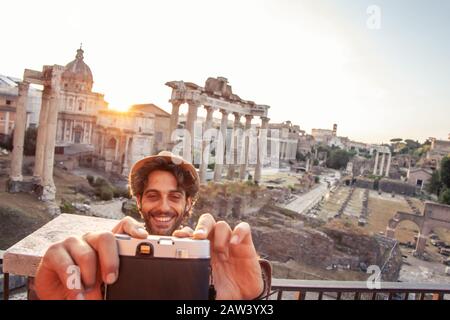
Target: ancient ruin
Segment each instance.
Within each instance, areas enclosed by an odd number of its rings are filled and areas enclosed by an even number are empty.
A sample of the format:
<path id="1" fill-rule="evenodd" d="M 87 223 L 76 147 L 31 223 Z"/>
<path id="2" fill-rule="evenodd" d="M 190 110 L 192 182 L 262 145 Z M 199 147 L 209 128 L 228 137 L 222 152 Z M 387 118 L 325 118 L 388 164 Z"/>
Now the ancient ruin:
<path id="1" fill-rule="evenodd" d="M 399 223 L 405 220 L 409 220 L 415 223 L 420 228 L 415 251 L 418 256 L 422 256 L 424 252 L 427 240 L 434 228 L 443 228 L 450 229 L 450 206 L 431 202 L 425 202 L 425 206 L 423 215 L 419 215 L 415 213 L 397 212 L 393 218 L 389 220 L 389 223 L 386 229 L 386 236 L 395 239 L 395 230 Z"/>
<path id="2" fill-rule="evenodd" d="M 384 147 L 384 148 L 380 147 L 380 148 L 375 149 L 376 154 L 375 155 L 375 161 L 373 169 L 373 175 L 377 175 L 382 176 L 389 177 L 389 173 L 391 164 L 391 153 L 388 147 Z M 387 154 L 387 164 L 385 160 Z M 381 162 L 380 159 L 380 154 L 381 156 Z"/>
<path id="3" fill-rule="evenodd" d="M 233 178 L 235 174 L 235 170 L 239 169 L 239 178 L 244 180 L 249 161 L 250 137 L 246 134 L 242 149 L 239 144 L 241 139 L 236 138 L 243 129 L 247 132 L 252 128 L 252 119 L 259 116 L 262 122 L 258 138 L 258 148 L 254 179 L 255 183 L 261 180 L 262 160 L 259 156 L 265 145 L 269 120 L 267 116 L 269 106 L 256 104 L 255 102 L 241 99 L 238 95 L 234 94 L 226 78 L 220 77 L 216 78 L 207 78 L 204 88 L 191 82 L 177 81 L 168 82 L 165 84 L 173 89 L 170 101 L 172 105 L 171 133 L 177 128 L 178 123 L 180 104 L 187 103 L 189 107 L 187 118 L 186 128 L 191 138 L 184 138 L 183 147 L 183 157 L 190 161 L 194 161 L 194 147 L 196 143 L 194 128 L 196 124 L 198 110 L 202 105 L 207 111 L 206 120 L 203 124 L 204 133 L 211 128 L 214 111 L 219 111 L 222 115 L 221 119 L 220 132 L 215 155 L 214 181 L 220 181 L 225 164 L 229 167 L 228 177 Z M 232 138 L 231 157 L 232 161 L 225 163 L 225 139 L 226 135 L 228 118 L 231 113 L 234 117 L 234 122 Z M 206 182 L 206 171 L 209 160 L 209 152 L 204 152 L 208 142 L 203 134 L 201 146 L 195 150 L 201 150 L 200 165 L 200 178 L 202 182 Z M 245 117 L 245 126 L 242 128 L 241 117 Z"/>

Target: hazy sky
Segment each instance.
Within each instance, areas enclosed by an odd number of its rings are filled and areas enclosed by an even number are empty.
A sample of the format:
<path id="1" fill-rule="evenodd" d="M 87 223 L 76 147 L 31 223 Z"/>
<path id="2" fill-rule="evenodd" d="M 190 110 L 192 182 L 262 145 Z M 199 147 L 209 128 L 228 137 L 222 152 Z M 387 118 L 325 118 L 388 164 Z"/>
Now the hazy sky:
<path id="1" fill-rule="evenodd" d="M 170 112 L 170 89 L 163 84 L 172 80 L 184 80 L 203 85 L 208 76 L 225 76 L 236 93 L 244 99 L 270 105 L 269 116 L 273 122 L 291 120 L 309 133 L 312 128 L 331 128 L 333 123 L 338 123 L 338 134 L 360 141 L 381 143 L 397 137 L 423 140 L 430 136 L 446 139 L 450 131 L 450 1 L 440 0 L 415 1 L 409 0 L 334 0 L 214 1 L 137 0 L 113 1 L 0 0 L 2 16 L 2 43 L 0 47 L 0 74 L 22 77 L 24 68 L 41 69 L 44 64 L 66 64 L 73 59 L 81 41 L 85 52 L 85 62 L 90 66 L 94 76 L 94 90 L 104 94 L 111 107 L 123 108 L 135 103 L 155 103 Z M 370 5 L 376 5 L 381 9 L 380 29 L 370 29 L 366 22 L 373 16 L 366 11 Z"/>

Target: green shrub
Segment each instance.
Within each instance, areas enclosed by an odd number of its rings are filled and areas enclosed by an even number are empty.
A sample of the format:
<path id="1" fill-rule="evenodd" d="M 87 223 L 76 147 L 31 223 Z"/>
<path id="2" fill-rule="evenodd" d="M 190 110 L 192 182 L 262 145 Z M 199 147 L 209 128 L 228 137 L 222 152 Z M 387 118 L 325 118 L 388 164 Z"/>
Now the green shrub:
<path id="1" fill-rule="evenodd" d="M 102 186 L 101 188 L 100 186 L 99 195 L 101 200 L 106 200 L 104 201 L 112 200 L 113 196 L 114 196 L 113 189 L 107 186 Z"/>
<path id="2" fill-rule="evenodd" d="M 76 210 L 74 206 L 69 202 L 63 199 L 61 202 L 60 207 L 61 212 L 63 213 L 67 213 L 72 214 L 76 213 Z"/>
<path id="3" fill-rule="evenodd" d="M 94 179 L 96 179 L 91 175 L 87 175 L 86 179 L 87 179 L 90 185 L 93 186 L 95 181 Z"/>
<path id="4" fill-rule="evenodd" d="M 127 188 L 116 187 L 115 189 L 114 187 L 113 194 L 115 198 L 117 198 L 121 197 L 126 198 L 131 198 L 131 196 Z"/>

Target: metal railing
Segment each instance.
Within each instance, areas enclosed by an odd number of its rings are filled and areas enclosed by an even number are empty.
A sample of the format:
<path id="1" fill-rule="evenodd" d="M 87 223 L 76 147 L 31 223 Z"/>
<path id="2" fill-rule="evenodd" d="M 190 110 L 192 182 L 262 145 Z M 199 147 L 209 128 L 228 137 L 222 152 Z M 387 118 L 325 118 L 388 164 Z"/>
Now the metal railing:
<path id="1" fill-rule="evenodd" d="M 345 281 L 311 280 L 277 279 L 272 279 L 271 292 L 268 299 L 274 299 L 281 300 L 285 299 L 310 300 L 445 300 L 450 300 L 450 284 L 421 284 L 401 282 L 381 282 L 379 288 L 369 288 L 367 282 L 363 281 Z"/>

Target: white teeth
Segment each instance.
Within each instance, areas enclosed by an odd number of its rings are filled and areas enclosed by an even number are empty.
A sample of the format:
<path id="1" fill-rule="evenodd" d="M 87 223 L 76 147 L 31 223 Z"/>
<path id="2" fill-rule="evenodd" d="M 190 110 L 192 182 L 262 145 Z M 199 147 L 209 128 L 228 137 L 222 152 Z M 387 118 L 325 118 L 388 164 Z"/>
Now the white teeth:
<path id="1" fill-rule="evenodd" d="M 167 222 L 171 220 L 173 218 L 169 217 L 155 217 L 156 220 L 162 222 Z"/>

